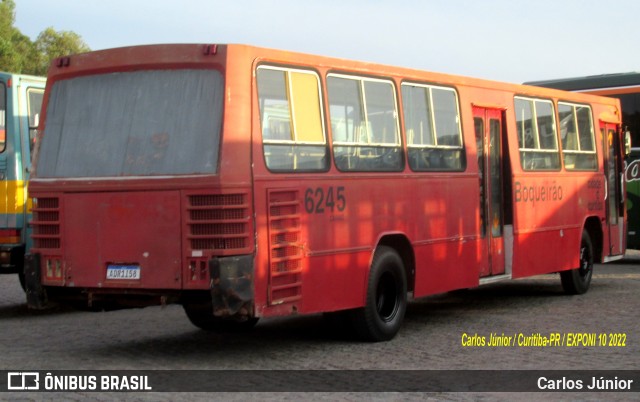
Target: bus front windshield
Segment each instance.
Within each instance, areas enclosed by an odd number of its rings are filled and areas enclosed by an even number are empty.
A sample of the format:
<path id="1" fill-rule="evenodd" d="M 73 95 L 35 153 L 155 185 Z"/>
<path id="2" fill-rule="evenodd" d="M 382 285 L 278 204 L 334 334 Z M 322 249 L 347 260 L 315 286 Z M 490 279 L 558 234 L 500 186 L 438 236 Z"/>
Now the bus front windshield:
<path id="1" fill-rule="evenodd" d="M 49 96 L 45 129 L 39 153 L 37 176 L 45 178 L 103 177 L 164 175 L 212 174 L 217 172 L 219 147 L 222 122 L 223 78 L 216 70 L 148 70 L 77 77 L 56 82 Z"/>

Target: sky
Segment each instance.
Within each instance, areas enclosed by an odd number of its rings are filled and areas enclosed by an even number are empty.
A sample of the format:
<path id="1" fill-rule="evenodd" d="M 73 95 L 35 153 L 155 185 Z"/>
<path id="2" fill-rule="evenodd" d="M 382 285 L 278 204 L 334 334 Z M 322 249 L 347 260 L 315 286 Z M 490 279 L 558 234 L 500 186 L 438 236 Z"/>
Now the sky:
<path id="1" fill-rule="evenodd" d="M 167 43 L 239 43 L 482 78 L 518 83 L 527 81 L 640 71 L 640 54 L 638 43 L 640 36 L 640 1 L 632 0 L 319 0 L 16 0 L 16 27 L 33 40 L 48 26 L 60 31 L 74 31 L 94 50 L 133 45 Z"/>

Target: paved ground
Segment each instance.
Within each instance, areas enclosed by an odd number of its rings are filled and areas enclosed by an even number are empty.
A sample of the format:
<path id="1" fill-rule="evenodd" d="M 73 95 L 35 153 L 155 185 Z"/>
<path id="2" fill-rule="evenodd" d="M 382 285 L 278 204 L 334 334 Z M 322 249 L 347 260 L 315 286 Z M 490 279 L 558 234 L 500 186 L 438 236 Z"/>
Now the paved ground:
<path id="1" fill-rule="evenodd" d="M 34 312 L 27 310 L 17 277 L 0 275 L 0 370 L 123 370 L 176 369 L 180 370 L 233 369 L 303 370 L 308 369 L 359 370 L 370 369 L 407 370 L 507 370 L 520 369 L 543 370 L 640 370 L 640 253 L 633 253 L 620 263 L 597 266 L 590 292 L 581 296 L 564 296 L 558 276 L 552 275 L 495 284 L 473 290 L 450 293 L 411 302 L 400 334 L 392 341 L 374 344 L 357 342 L 336 334 L 319 315 L 281 319 L 262 320 L 249 334 L 211 334 L 193 327 L 179 306 L 160 307 L 95 313 L 61 309 L 43 312 Z M 483 336 L 488 340 L 492 333 L 509 336 L 558 333 L 563 335 L 581 333 L 601 335 L 624 334 L 626 347 L 462 347 L 463 334 Z M 584 394 L 492 394 L 346 393 L 320 393 L 304 396 L 324 400 L 416 400 L 428 398 L 454 400 L 531 400 L 552 396 L 572 400 L 576 398 L 598 400 L 604 395 Z M 300 394 L 215 394 L 194 393 L 180 396 L 195 400 L 222 399 L 232 400 L 261 399 L 301 400 Z M 61 394 L 0 394 L 0 399 L 44 400 L 58 398 Z M 122 398 L 123 394 L 76 393 L 64 396 L 71 399 L 109 400 Z M 174 400 L 178 395 L 167 393 L 138 394 L 127 394 L 132 400 Z M 629 399 L 639 394 L 606 394 L 607 398 Z"/>

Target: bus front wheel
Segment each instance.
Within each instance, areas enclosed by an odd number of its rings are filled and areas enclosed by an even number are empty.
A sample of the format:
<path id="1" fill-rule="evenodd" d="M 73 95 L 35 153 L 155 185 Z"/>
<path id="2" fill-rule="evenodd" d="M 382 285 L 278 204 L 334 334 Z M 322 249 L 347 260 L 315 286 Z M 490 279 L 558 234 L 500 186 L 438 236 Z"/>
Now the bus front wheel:
<path id="1" fill-rule="evenodd" d="M 583 230 L 580 248 L 580 267 L 571 270 L 560 272 L 562 286 L 565 292 L 565 293 L 574 295 L 579 294 L 583 294 L 588 290 L 592 278 L 594 263 L 594 259 L 593 248 L 590 236 L 586 231 Z"/>
<path id="2" fill-rule="evenodd" d="M 407 281 L 402 260 L 396 251 L 390 247 L 382 246 L 375 251 L 369 276 L 365 306 L 353 311 L 352 316 L 354 327 L 358 335 L 365 340 L 374 342 L 390 340 L 396 335 L 400 328 L 405 314 L 407 302 Z"/>

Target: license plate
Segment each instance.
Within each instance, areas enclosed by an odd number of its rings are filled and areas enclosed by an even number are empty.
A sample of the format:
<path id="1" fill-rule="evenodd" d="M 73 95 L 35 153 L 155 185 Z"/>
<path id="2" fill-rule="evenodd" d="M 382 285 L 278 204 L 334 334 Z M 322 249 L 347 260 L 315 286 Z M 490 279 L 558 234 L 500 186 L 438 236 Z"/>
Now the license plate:
<path id="1" fill-rule="evenodd" d="M 107 268 L 107 272 L 106 279 L 115 280 L 140 280 L 140 267 L 136 265 L 109 265 Z"/>

